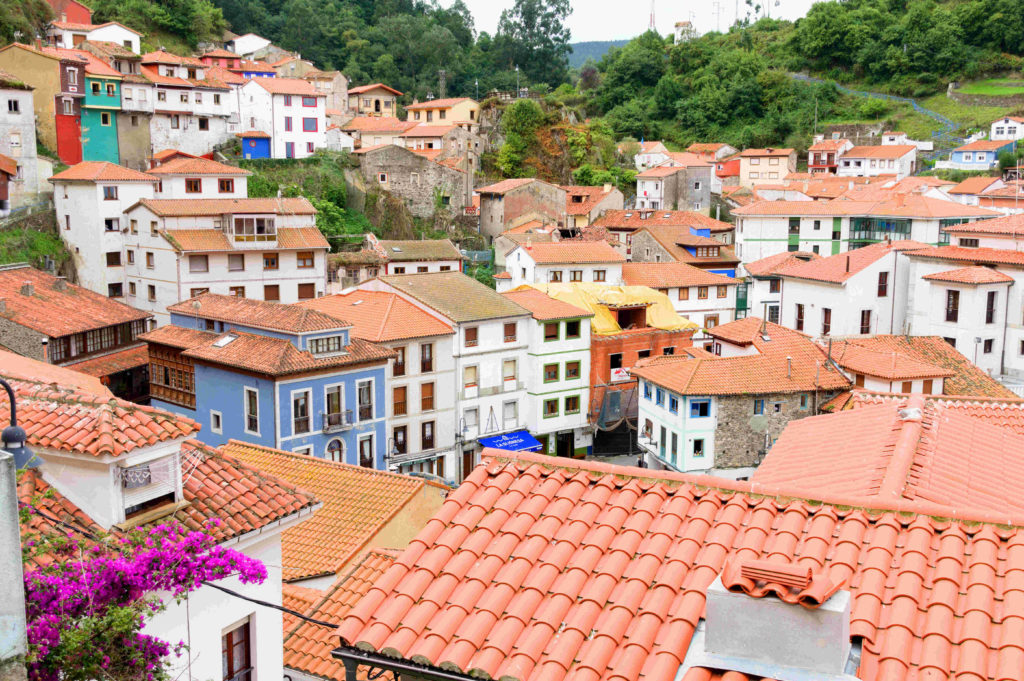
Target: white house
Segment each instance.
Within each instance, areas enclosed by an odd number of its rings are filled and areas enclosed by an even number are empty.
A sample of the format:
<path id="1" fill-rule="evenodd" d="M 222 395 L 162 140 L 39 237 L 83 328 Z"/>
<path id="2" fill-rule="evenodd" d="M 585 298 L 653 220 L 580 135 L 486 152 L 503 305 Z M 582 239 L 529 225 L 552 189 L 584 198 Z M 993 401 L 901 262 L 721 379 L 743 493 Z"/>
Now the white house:
<path id="1" fill-rule="evenodd" d="M 969 248 L 984 248 L 1005 249 L 1018 252 L 1024 245 L 1024 215 L 1017 214 L 1008 216 L 943 227 L 943 232 L 947 237 L 946 241 L 951 245 Z"/>
<path id="2" fill-rule="evenodd" d="M 155 177 L 158 181 L 153 199 L 208 199 L 247 198 L 247 180 L 251 172 L 243 169 L 203 158 L 179 155 L 149 170 L 147 174 Z"/>
<path id="3" fill-rule="evenodd" d="M 500 280 L 499 286 L 504 290 L 514 289 L 524 284 L 590 282 L 618 285 L 622 282 L 622 266 L 627 259 L 605 241 L 586 242 L 572 241 L 530 243 L 518 245 L 506 254 L 505 265 L 509 278 Z"/>
<path id="4" fill-rule="evenodd" d="M 791 265 L 819 259 L 818 254 L 800 251 L 786 251 L 758 260 L 742 264 L 742 270 L 746 280 L 746 305 L 744 310 L 737 310 L 737 314 L 743 316 L 750 314 L 777 324 L 781 322 L 782 279 L 779 275 L 780 271 Z"/>
<path id="5" fill-rule="evenodd" d="M 647 141 L 639 143 L 639 150 L 634 158 L 635 166 L 638 171 L 642 171 L 661 164 L 668 160 L 668 148 L 660 141 Z"/>
<path id="6" fill-rule="evenodd" d="M 742 282 L 738 279 L 700 269 L 682 262 L 647 262 L 643 263 L 625 263 L 622 268 L 624 286 L 644 286 L 660 291 L 668 296 L 675 310 L 683 317 L 705 329 L 709 329 L 733 321 L 737 314 L 737 289 Z M 695 339 L 703 337 L 698 334 Z"/>
<path id="7" fill-rule="evenodd" d="M 866 390 L 888 393 L 921 393 L 929 395 L 943 395 L 945 380 L 955 375 L 956 371 L 942 365 L 930 362 L 915 353 L 909 352 L 892 341 L 896 339 L 909 342 L 908 336 L 883 334 L 879 335 L 861 335 L 843 338 L 821 338 L 816 342 L 853 382 L 856 387 Z"/>
<path id="8" fill-rule="evenodd" d="M 526 324 L 532 322 L 532 313 L 460 271 L 431 273 L 384 276 L 359 284 L 358 290 L 393 292 L 450 325 L 455 331 L 453 349 L 457 417 L 455 434 L 459 462 L 451 477 L 461 481 L 478 462 L 479 451 L 497 439 L 503 439 L 506 448 L 537 442 L 526 432 L 526 386 L 521 373 L 526 365 L 528 346 Z"/>
<path id="9" fill-rule="evenodd" d="M 898 180 L 911 175 L 916 171 L 917 146 L 911 145 L 903 145 L 885 144 L 876 146 L 856 146 L 845 151 L 839 160 L 836 174 L 840 177 L 873 177 L 881 175 L 895 175 Z"/>
<path id="10" fill-rule="evenodd" d="M 326 292 L 326 256 L 330 246 L 315 224 L 315 210 L 306 198 L 263 199 L 142 199 L 125 210 L 124 261 L 126 302 L 140 309 L 152 311 L 160 325 L 169 322 L 167 306 L 206 292 L 286 303 L 317 298 Z"/>
<path id="11" fill-rule="evenodd" d="M 52 163 L 39 158 L 37 154 L 33 88 L 10 74 L 0 71 L 0 154 L 12 159 L 16 165 L 16 173 L 8 186 L 8 209 L 14 209 L 37 200 L 39 193 L 50 190 L 45 181 L 52 171 Z"/>
<path id="12" fill-rule="evenodd" d="M 125 214 L 128 208 L 141 200 L 153 197 L 159 178 L 107 162 L 82 162 L 49 178 L 54 188 L 54 206 L 60 235 L 72 255 L 80 285 L 93 291 L 135 305 L 128 297 L 125 281 L 125 241 L 128 224 Z"/>
<path id="13" fill-rule="evenodd" d="M 326 96 L 316 90 L 310 82 L 302 79 L 276 78 L 258 78 L 240 88 L 242 127 L 247 130 L 260 131 L 270 135 L 270 157 L 275 158 L 304 158 L 313 154 L 316 150 L 325 148 L 327 139 Z"/>
<path id="14" fill-rule="evenodd" d="M 98 42 L 111 42 L 129 49 L 136 54 L 140 54 L 140 43 L 142 34 L 117 22 L 108 22 L 101 24 L 82 24 L 64 21 L 53 21 L 46 29 L 47 40 L 56 47 L 71 49 L 76 49 L 83 40 Z"/>
<path id="15" fill-rule="evenodd" d="M 244 57 L 249 57 L 266 48 L 271 45 L 271 41 L 258 35 L 252 33 L 248 33 L 243 35 L 237 36 L 231 40 L 226 44 L 226 48 L 230 51 Z"/>
<path id="16" fill-rule="evenodd" d="M 795 263 L 777 272 L 783 283 L 780 297 L 781 325 L 811 335 L 897 334 L 903 332 L 907 308 L 906 292 L 910 276 L 910 267 L 902 252 L 927 246 L 910 240 L 878 243 L 821 259 Z"/>
<path id="17" fill-rule="evenodd" d="M 980 196 L 994 190 L 998 190 L 1007 186 L 1001 177 L 984 177 L 972 176 L 949 188 L 947 192 L 950 199 L 966 205 L 976 206 L 980 205 Z"/>
<path id="18" fill-rule="evenodd" d="M 1005 116 L 991 123 L 990 140 L 1003 140 L 1014 141 L 1024 139 L 1024 117 L 1020 116 Z"/>
<path id="19" fill-rule="evenodd" d="M 328 125 L 325 137 L 325 145 L 328 150 L 335 151 L 353 151 L 355 147 L 355 138 L 351 135 L 344 131 L 337 125 Z"/>
<path id="20" fill-rule="evenodd" d="M 501 294 L 532 313 L 532 320 L 524 324 L 528 347 L 526 363 L 521 372 L 526 389 L 525 412 L 527 429 L 541 442 L 547 454 L 582 458 L 590 453 L 594 435 L 588 430 L 590 397 L 591 322 L 594 313 L 552 298 L 533 287 Z"/>
<path id="21" fill-rule="evenodd" d="M 387 387 L 387 420 L 389 461 L 401 474 L 424 473 L 455 481 L 458 469 L 455 434 L 457 421 L 455 384 L 454 329 L 450 324 L 394 293 L 366 290 L 355 290 L 343 294 L 331 295 L 298 303 L 303 307 L 320 311 L 345 320 L 352 325 L 351 335 L 391 348 L 398 354 L 390 363 Z"/>

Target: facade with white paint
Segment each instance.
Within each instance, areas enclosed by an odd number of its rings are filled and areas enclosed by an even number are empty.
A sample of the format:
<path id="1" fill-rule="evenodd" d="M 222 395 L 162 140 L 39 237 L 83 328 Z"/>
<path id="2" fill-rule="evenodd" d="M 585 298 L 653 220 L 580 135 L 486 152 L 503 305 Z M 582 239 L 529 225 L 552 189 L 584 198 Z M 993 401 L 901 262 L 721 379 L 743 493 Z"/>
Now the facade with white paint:
<path id="1" fill-rule="evenodd" d="M 325 148 L 327 143 L 326 97 L 322 92 L 317 92 L 309 81 L 298 79 L 273 78 L 269 79 L 254 79 L 240 88 L 241 112 L 242 127 L 248 130 L 255 130 L 271 135 L 270 154 L 272 158 L 304 158 L 312 155 L 316 150 Z"/>

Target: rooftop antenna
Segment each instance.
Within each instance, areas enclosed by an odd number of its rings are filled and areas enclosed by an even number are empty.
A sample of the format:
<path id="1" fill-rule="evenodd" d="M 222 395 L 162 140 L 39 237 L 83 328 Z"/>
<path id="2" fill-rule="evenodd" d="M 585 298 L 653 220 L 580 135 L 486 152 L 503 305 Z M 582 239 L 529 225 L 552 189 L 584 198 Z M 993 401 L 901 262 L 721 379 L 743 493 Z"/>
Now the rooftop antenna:
<path id="1" fill-rule="evenodd" d="M 651 0 L 651 6 L 649 22 L 649 31 L 656 31 L 655 10 L 656 0 Z"/>

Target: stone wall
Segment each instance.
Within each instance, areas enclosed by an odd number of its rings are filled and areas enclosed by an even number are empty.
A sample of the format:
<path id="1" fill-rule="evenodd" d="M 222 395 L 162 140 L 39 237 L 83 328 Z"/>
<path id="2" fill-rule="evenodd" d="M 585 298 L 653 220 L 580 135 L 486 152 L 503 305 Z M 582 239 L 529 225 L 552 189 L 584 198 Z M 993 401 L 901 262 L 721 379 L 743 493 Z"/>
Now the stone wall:
<path id="1" fill-rule="evenodd" d="M 449 200 L 448 211 L 459 213 L 468 203 L 467 174 L 433 162 L 407 149 L 393 145 L 386 145 L 381 148 L 359 155 L 361 171 L 366 180 L 368 193 L 378 187 L 401 199 L 415 217 L 430 218 L 435 214 L 434 191 L 437 187 Z M 381 183 L 378 176 L 386 172 L 387 182 Z"/>
<path id="2" fill-rule="evenodd" d="M 145 170 L 148 166 L 148 159 L 151 154 L 151 140 L 150 127 L 151 115 L 142 113 L 126 113 L 117 113 L 116 118 L 118 141 L 118 148 L 121 165 L 138 170 Z"/>
<path id="3" fill-rule="evenodd" d="M 831 139 L 833 133 L 838 133 L 840 137 L 850 140 L 855 145 L 877 145 L 881 144 L 881 137 L 884 125 L 883 123 L 874 123 L 870 124 L 828 124 L 823 126 L 823 132 L 826 139 Z"/>
<path id="4" fill-rule="evenodd" d="M 0 311 L 0 345 L 18 354 L 38 360 L 44 361 L 42 341 L 45 335 L 23 326 L 3 317 L 3 311 Z M 0 300 L 0 306 L 4 305 Z M 21 295 L 19 292 L 14 295 Z"/>
<path id="5" fill-rule="evenodd" d="M 1019 107 L 1024 106 L 1024 95 L 983 95 L 965 94 L 951 89 L 946 95 L 952 100 L 968 106 L 1001 107 L 1005 108 L 1012 107 Z"/>
<path id="6" fill-rule="evenodd" d="M 634 262 L 675 262 L 675 257 L 666 249 L 647 231 L 641 231 L 634 234 L 631 239 L 631 260 Z"/>
<path id="7" fill-rule="evenodd" d="M 816 402 L 814 393 L 802 393 L 807 396 L 808 404 L 806 409 L 800 409 L 800 394 L 790 394 L 731 396 L 718 398 L 718 414 L 715 437 L 715 468 L 735 468 L 757 466 L 763 458 L 762 452 L 766 452 L 766 434 L 774 442 L 790 421 L 813 415 L 815 406 L 825 400 L 820 394 Z M 754 400 L 764 398 L 765 406 L 763 414 L 754 414 Z M 775 405 L 779 405 L 779 411 L 775 411 Z"/>

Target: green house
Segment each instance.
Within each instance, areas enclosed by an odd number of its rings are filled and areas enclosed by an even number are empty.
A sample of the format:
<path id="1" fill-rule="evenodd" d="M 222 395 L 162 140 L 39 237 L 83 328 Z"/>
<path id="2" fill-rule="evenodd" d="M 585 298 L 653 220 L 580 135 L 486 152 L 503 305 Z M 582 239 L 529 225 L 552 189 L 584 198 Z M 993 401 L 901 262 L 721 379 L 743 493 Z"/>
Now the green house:
<path id="1" fill-rule="evenodd" d="M 116 117 L 121 109 L 121 77 L 103 73 L 95 73 L 94 63 L 90 63 L 86 68 L 86 76 L 85 80 L 86 94 L 82 108 L 82 131 L 83 161 L 108 161 L 114 163 L 119 163 L 119 155 Z M 114 71 L 102 64 L 108 71 Z"/>

